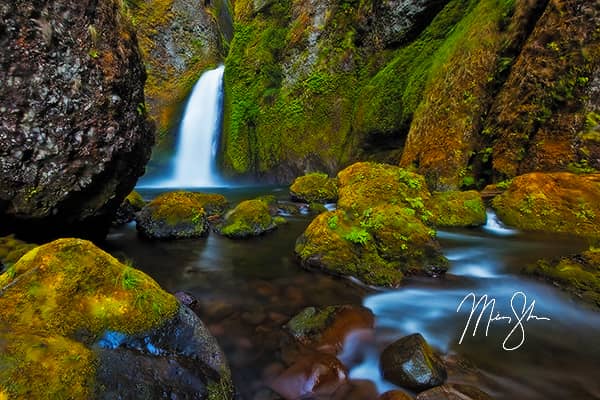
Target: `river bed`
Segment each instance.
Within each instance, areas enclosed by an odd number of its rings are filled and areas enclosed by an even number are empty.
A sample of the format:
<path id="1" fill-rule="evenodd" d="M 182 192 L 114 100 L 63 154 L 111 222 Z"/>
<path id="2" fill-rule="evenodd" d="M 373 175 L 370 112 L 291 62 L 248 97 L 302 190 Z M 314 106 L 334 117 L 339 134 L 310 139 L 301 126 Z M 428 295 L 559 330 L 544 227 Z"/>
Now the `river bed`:
<path id="1" fill-rule="evenodd" d="M 581 250 L 585 244 L 568 236 L 527 234 L 503 228 L 491 219 L 486 227 L 437 232 L 451 266 L 446 277 L 438 279 L 426 278 L 408 278 L 400 289 L 382 291 L 364 287 L 353 281 L 304 270 L 297 264 L 293 252 L 295 241 L 315 215 L 287 216 L 289 223 L 264 236 L 247 240 L 235 241 L 212 233 L 204 239 L 164 242 L 148 241 L 138 238 L 134 223 L 113 230 L 107 240 L 107 247 L 113 254 L 131 259 L 136 267 L 146 272 L 169 292 L 186 291 L 198 298 L 206 313 L 202 317 L 224 349 L 232 368 L 234 381 L 242 399 L 259 398 L 264 388 L 264 372 L 279 362 L 280 326 L 304 307 L 340 304 L 363 304 L 374 312 L 376 320 L 375 339 L 358 350 L 361 356 L 350 368 L 350 378 L 373 381 L 381 393 L 395 387 L 381 378 L 378 367 L 378 355 L 386 345 L 403 336 L 418 332 L 450 361 L 462 367 L 450 368 L 449 382 L 474 384 L 498 399 L 600 399 L 600 382 L 597 378 L 600 361 L 600 313 L 549 284 L 518 275 L 522 267 L 540 258 L 566 255 Z M 514 316 L 510 306 L 511 298 L 518 292 L 513 303 L 519 309 L 525 295 L 529 306 L 535 299 L 534 314 L 543 319 L 523 321 L 524 337 L 515 332 L 505 347 L 514 347 L 523 339 L 523 344 L 513 351 L 503 350 L 503 342 L 512 327 L 506 320 L 492 321 L 486 337 L 485 326 L 487 320 L 482 319 L 476 335 L 472 336 L 473 323 L 459 345 L 472 304 L 468 299 L 458 313 L 457 307 L 469 293 L 496 299 L 495 308 L 499 315 Z M 268 193 L 286 201 L 288 189 L 277 187 L 252 187 L 247 188 L 208 190 L 223 194 L 233 203 Z M 149 200 L 164 190 L 139 189 L 145 199 Z"/>

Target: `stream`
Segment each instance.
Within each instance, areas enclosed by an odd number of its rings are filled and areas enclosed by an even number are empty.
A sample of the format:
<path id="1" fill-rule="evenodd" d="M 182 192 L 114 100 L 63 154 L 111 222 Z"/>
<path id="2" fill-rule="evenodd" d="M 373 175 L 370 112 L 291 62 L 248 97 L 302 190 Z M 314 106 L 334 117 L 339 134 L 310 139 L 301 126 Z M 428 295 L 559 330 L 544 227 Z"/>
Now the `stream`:
<path id="1" fill-rule="evenodd" d="M 443 354 L 449 366 L 449 382 L 474 384 L 498 399 L 600 399 L 600 382 L 598 375 L 600 356 L 600 314 L 550 284 L 519 275 L 522 267 L 541 258 L 565 255 L 582 250 L 585 244 L 568 236 L 527 234 L 502 228 L 489 213 L 489 223 L 483 228 L 438 231 L 438 237 L 452 265 L 444 278 L 408 278 L 400 289 L 379 291 L 364 287 L 348 279 L 339 279 L 321 273 L 304 271 L 296 262 L 293 251 L 295 241 L 315 215 L 287 216 L 289 223 L 262 237 L 235 241 L 212 233 L 204 239 L 163 242 L 142 240 L 137 235 L 134 223 L 112 230 L 107 240 L 108 250 L 115 255 L 130 258 L 136 267 L 146 272 L 169 292 L 188 291 L 199 300 L 205 313 L 201 316 L 221 345 L 231 365 L 234 381 L 242 399 L 256 399 L 264 389 L 264 373 L 280 363 L 279 346 L 282 324 L 305 307 L 341 304 L 362 304 L 372 310 L 376 318 L 375 339 L 357 349 L 361 356 L 350 368 L 350 378 L 371 380 L 381 393 L 395 387 L 380 377 L 377 358 L 385 346 L 405 335 L 420 332 L 431 345 Z M 478 297 L 485 295 L 496 300 L 494 314 L 514 317 L 510 304 L 515 291 L 527 296 L 527 306 L 535 300 L 534 314 L 542 319 L 523 320 L 524 336 L 517 330 L 508 342 L 508 347 L 515 346 L 524 338 L 522 345 L 513 351 L 503 350 L 503 342 L 514 324 L 503 320 L 492 321 L 486 337 L 487 315 L 481 320 L 476 336 L 472 335 L 477 312 L 460 345 L 460 339 L 468 319 L 472 301 L 467 300 L 457 313 L 458 304 L 471 292 Z M 207 189 L 225 195 L 232 204 L 264 194 L 272 194 L 283 201 L 288 199 L 287 188 L 275 187 Z M 149 200 L 167 189 L 138 189 L 145 199 Z M 519 310 L 523 302 L 521 294 L 513 302 Z"/>

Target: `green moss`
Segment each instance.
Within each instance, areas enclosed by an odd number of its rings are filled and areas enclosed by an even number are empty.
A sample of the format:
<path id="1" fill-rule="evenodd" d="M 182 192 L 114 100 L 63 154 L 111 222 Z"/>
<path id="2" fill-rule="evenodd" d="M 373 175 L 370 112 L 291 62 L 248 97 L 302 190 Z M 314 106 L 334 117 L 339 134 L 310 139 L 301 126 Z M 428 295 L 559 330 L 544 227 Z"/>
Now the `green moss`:
<path id="1" fill-rule="evenodd" d="M 231 238 L 243 238 L 260 235 L 276 228 L 277 226 L 270 212 L 269 206 L 264 200 L 257 199 L 255 200 L 248 200 L 241 203 L 225 216 L 223 223 L 218 228 L 221 234 Z"/>
<path id="2" fill-rule="evenodd" d="M 442 192 L 434 193 L 427 205 L 432 214 L 431 221 L 434 225 L 439 226 L 461 227 L 478 226 L 485 224 L 486 220 L 486 213 L 485 206 L 481 197 L 477 191 L 468 191 L 464 192 Z"/>
<path id="3" fill-rule="evenodd" d="M 142 272 L 126 266 L 88 241 L 76 239 L 61 239 L 31 250 L 14 265 L 14 274 L 0 276 L 0 318 L 9 330 L 0 332 L 0 385 L 12 398 L 90 398 L 95 370 L 94 359 L 89 346 L 107 330 L 133 334 L 146 332 L 163 324 L 177 313 L 179 304 L 173 296 L 165 292 L 149 277 Z"/>
<path id="4" fill-rule="evenodd" d="M 564 257 L 554 260 L 541 260 L 534 264 L 527 266 L 524 270 L 525 273 L 541 277 L 550 281 L 560 287 L 593 304 L 597 307 L 600 307 L 600 252 L 591 248 L 579 255 Z"/>
<path id="5" fill-rule="evenodd" d="M 337 179 L 333 178 L 329 178 L 328 174 L 315 172 L 296 178 L 290 188 L 290 192 L 292 200 L 310 203 L 331 203 L 337 201 L 338 195 Z"/>
<path id="6" fill-rule="evenodd" d="M 29 251 L 38 246 L 35 244 L 29 243 L 16 239 L 14 235 L 8 235 L 10 236 L 0 237 L 0 262 L 10 266 L 16 262 L 25 254 Z"/>
<path id="7" fill-rule="evenodd" d="M 173 239 L 205 236 L 208 232 L 207 213 L 203 206 L 207 207 L 214 213 L 221 213 L 225 208 L 227 203 L 222 196 L 188 192 L 171 192 L 160 195 L 150 202 L 137 214 L 137 229 L 144 235 L 150 238 L 161 239 Z"/>
<path id="8" fill-rule="evenodd" d="M 135 210 L 141 210 L 146 204 L 146 203 L 142 196 L 136 191 L 132 191 L 125 199 L 124 201 L 128 202 Z"/>

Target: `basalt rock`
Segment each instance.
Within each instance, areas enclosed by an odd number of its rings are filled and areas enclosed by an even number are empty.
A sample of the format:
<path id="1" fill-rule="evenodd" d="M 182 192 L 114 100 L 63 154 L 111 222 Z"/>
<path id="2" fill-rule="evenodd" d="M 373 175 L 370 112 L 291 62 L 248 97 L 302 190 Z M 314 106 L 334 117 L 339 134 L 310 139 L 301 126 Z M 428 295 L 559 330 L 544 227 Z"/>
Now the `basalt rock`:
<path id="1" fill-rule="evenodd" d="M 144 82 L 146 77 L 135 34 L 116 0 L 71 2 L 63 1 L 23 1 L 16 3 L 3 0 L 0 4 L 0 44 L 4 50 L 0 53 L 0 79 L 3 88 L 0 92 L 0 221 L 11 229 L 32 235 L 47 236 L 81 235 L 98 237 L 104 235 L 116 210 L 144 170 L 154 140 L 153 127 L 148 123 L 144 109 Z"/>
<path id="2" fill-rule="evenodd" d="M 421 393 L 417 396 L 417 400 L 493 400 L 491 396 L 477 388 L 473 386 L 461 384 L 446 384 L 428 390 Z"/>
<path id="3" fill-rule="evenodd" d="M 402 387 L 418 391 L 423 390 L 440 385 L 446 380 L 447 373 L 443 363 L 420 334 L 414 334 L 400 339 L 385 348 L 381 356 L 380 364 L 384 378 Z"/>

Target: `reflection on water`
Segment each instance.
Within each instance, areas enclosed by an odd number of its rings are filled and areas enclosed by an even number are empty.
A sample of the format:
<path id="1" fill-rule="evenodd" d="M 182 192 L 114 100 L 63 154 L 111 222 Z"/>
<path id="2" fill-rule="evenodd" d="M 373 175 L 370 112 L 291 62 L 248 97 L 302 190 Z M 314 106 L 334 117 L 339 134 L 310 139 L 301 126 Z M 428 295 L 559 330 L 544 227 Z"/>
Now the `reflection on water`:
<path id="1" fill-rule="evenodd" d="M 305 271 L 298 267 L 293 254 L 294 242 L 310 221 L 311 216 L 288 216 L 289 223 L 271 234 L 249 240 L 235 241 L 212 234 L 205 239 L 165 242 L 149 242 L 138 239 L 133 224 L 116 230 L 109 236 L 108 245 L 111 252 L 124 254 L 171 292 L 186 290 L 195 295 L 203 305 L 203 318 L 226 352 L 243 399 L 252 399 L 262 384 L 263 371 L 278 363 L 282 325 L 303 307 L 336 304 L 364 304 L 376 314 L 376 335 L 373 343 L 361 349 L 362 359 L 350 371 L 350 377 L 373 380 L 381 392 L 394 387 L 381 378 L 378 369 L 378 356 L 385 346 L 404 335 L 419 332 L 436 348 L 445 354 L 450 367 L 449 381 L 475 384 L 500 399 L 600 399 L 600 382 L 597 378 L 597 368 L 600 363 L 600 315 L 550 285 L 517 275 L 523 266 L 540 258 L 564 255 L 581 249 L 582 243 L 563 237 L 525 234 L 499 226 L 483 229 L 459 230 L 438 233 L 451 265 L 449 275 L 442 279 L 412 278 L 401 289 L 374 293 L 347 280 Z M 522 291 L 535 302 L 536 315 L 550 317 L 552 321 L 530 321 L 525 324 L 526 340 L 521 348 L 510 352 L 502 350 L 502 343 L 509 330 L 507 322 L 492 322 L 487 338 L 481 328 L 475 337 L 467 333 L 462 344 L 457 344 L 465 325 L 470 306 L 456 312 L 459 302 L 470 292 L 495 298 L 497 312 L 512 316 L 509 301 L 515 291 Z M 267 193 L 284 199 L 288 193 L 278 188 L 247 188 L 223 192 L 233 203 Z M 158 192 L 144 191 L 146 199 L 155 196 Z M 477 366 L 463 369 L 464 364 Z"/>

